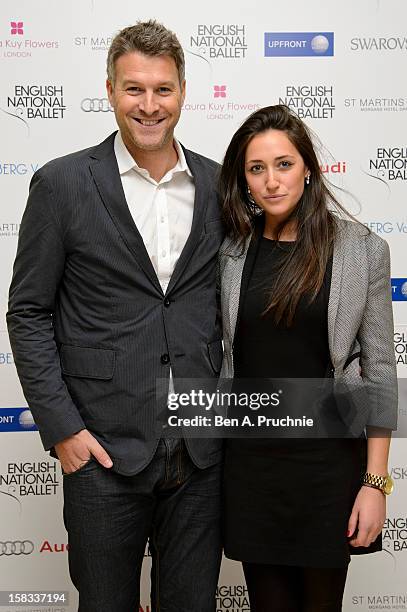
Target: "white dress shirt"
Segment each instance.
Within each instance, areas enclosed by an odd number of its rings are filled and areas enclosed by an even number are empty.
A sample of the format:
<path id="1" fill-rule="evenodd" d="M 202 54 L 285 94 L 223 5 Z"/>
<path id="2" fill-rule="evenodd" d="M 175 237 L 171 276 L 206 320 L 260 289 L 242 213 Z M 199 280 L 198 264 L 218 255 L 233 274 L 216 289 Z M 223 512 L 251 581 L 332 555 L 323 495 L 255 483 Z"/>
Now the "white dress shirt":
<path id="1" fill-rule="evenodd" d="M 159 182 L 155 181 L 146 169 L 139 167 L 127 149 L 119 131 L 115 137 L 114 148 L 124 192 L 128 206 L 134 221 L 141 235 L 148 254 L 155 270 L 163 291 L 165 293 L 177 261 L 191 231 L 194 205 L 195 189 L 193 176 L 186 162 L 185 155 L 179 143 L 174 138 L 174 143 L 178 156 L 178 160 L 175 166 L 165 174 Z"/>

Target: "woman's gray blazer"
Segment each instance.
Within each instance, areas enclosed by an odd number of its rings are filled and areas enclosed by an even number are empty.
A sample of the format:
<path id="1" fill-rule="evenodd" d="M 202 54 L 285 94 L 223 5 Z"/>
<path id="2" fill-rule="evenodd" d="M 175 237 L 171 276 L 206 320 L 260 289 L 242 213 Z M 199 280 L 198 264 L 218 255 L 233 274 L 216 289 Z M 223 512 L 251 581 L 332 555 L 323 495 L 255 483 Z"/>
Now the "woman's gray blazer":
<path id="1" fill-rule="evenodd" d="M 328 307 L 328 339 L 333 371 L 335 389 L 339 393 L 350 390 L 356 406 L 355 410 L 344 416 L 351 435 L 360 435 L 367 425 L 395 429 L 397 425 L 397 377 L 393 341 L 393 321 L 390 276 L 390 258 L 388 244 L 375 234 L 370 232 L 361 224 L 337 218 L 337 234 L 334 245 L 331 283 Z M 221 247 L 219 269 L 220 279 L 224 345 L 224 354 L 221 378 L 233 378 L 233 343 L 238 312 L 242 274 L 250 241 L 249 237 L 244 248 L 226 239 Z M 360 353 L 360 359 L 352 358 Z"/>

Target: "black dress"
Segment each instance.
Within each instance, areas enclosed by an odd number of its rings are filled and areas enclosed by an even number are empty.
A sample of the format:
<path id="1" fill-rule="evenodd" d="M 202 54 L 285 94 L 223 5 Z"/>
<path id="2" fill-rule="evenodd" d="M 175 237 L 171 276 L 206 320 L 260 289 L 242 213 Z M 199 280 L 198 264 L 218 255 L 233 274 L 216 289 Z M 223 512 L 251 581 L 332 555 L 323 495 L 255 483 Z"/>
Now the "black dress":
<path id="1" fill-rule="evenodd" d="M 347 524 L 355 497 L 359 489 L 366 459 L 366 440 L 332 439 L 230 439 L 226 441 L 224 495 L 224 544 L 226 557 L 247 562 L 312 567 L 345 567 L 350 560 L 347 536 Z M 234 347 L 235 379 L 277 378 L 325 378 L 331 370 L 328 342 L 327 316 L 332 260 L 328 265 L 323 286 L 314 303 L 302 297 L 297 308 L 292 326 L 276 325 L 272 317 L 263 315 L 273 281 L 282 258 L 288 257 L 295 243 L 278 243 L 260 236 L 252 240 L 244 267 Z M 369 549 L 351 549 L 357 553 L 380 550 L 381 543 L 379 538 Z"/>

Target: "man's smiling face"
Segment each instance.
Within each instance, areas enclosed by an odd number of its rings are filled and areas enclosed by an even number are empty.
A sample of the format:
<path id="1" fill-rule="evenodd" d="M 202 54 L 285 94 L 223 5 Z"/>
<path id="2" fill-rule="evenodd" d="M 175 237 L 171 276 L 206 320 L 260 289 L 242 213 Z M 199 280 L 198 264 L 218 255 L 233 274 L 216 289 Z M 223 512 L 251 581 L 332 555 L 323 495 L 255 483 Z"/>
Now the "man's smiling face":
<path id="1" fill-rule="evenodd" d="M 172 146 L 174 128 L 178 122 L 185 95 L 185 81 L 180 85 L 178 72 L 174 59 L 168 56 L 147 56 L 138 52 L 131 52 L 118 57 L 115 66 L 115 79 L 114 84 L 109 81 L 106 83 L 109 100 L 114 110 L 117 122 L 124 142 L 132 155 L 136 156 L 138 150 L 145 151 L 157 151 Z"/>

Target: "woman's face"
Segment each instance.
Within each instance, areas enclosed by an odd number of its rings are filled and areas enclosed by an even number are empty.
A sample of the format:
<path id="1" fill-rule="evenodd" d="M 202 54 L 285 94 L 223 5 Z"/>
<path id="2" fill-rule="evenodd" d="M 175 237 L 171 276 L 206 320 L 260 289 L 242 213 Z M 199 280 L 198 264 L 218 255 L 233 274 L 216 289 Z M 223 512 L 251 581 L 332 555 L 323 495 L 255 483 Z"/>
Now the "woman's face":
<path id="1" fill-rule="evenodd" d="M 274 225 L 283 222 L 296 207 L 303 193 L 305 178 L 309 173 L 299 152 L 288 138 L 285 132 L 280 130 L 270 129 L 255 136 L 247 146 L 245 158 L 245 175 L 248 186 L 257 205 L 264 209 L 267 220 Z"/>

